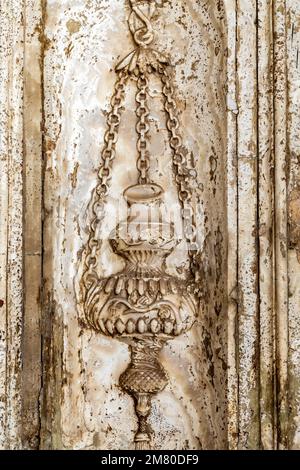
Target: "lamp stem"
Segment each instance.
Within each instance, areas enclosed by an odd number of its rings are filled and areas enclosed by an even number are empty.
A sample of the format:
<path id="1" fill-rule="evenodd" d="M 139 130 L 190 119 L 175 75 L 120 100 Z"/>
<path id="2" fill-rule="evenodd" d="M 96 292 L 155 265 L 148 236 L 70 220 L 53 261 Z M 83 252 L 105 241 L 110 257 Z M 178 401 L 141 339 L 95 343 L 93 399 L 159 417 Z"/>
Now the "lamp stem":
<path id="1" fill-rule="evenodd" d="M 138 420 L 138 429 L 135 436 L 135 444 L 136 450 L 151 450 L 151 437 L 152 431 L 148 423 L 148 419 L 151 412 L 151 405 L 152 397 L 163 390 L 169 381 L 167 375 L 159 360 L 158 355 L 165 342 L 154 335 L 149 335 L 148 337 L 138 338 L 133 338 L 130 346 L 131 350 L 131 361 L 125 372 L 121 375 L 119 385 L 134 398 L 135 406 L 135 410 Z"/>

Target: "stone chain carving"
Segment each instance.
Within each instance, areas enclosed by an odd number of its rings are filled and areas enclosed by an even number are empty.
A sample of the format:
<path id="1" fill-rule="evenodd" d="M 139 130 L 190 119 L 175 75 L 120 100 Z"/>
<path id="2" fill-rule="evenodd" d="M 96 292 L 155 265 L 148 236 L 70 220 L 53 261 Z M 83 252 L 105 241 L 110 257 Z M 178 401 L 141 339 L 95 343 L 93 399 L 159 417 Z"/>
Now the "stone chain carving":
<path id="1" fill-rule="evenodd" d="M 163 85 L 163 92 L 165 99 L 165 109 L 168 116 L 167 127 L 170 133 L 170 146 L 173 151 L 173 164 L 175 173 L 175 177 L 178 188 L 178 195 L 182 208 L 182 212 L 185 236 L 187 241 L 189 244 L 189 250 L 191 254 L 192 261 L 198 250 L 198 246 L 196 240 L 196 226 L 194 218 L 194 212 L 192 206 L 192 190 L 190 182 L 191 180 L 195 180 L 197 175 L 195 169 L 189 166 L 187 160 L 182 144 L 182 138 L 179 129 L 179 122 L 176 104 L 174 97 L 174 89 L 168 72 L 165 67 L 160 67 L 161 77 Z"/>
<path id="2" fill-rule="evenodd" d="M 98 172 L 98 182 L 93 194 L 92 203 L 92 219 L 89 228 L 89 239 L 86 247 L 85 260 L 85 265 L 83 275 L 83 283 L 85 290 L 84 296 L 93 282 L 97 281 L 98 277 L 96 270 L 98 261 L 97 258 L 101 245 L 101 239 L 97 235 L 97 229 L 104 218 L 104 206 L 106 198 L 108 194 L 111 176 L 112 163 L 116 155 L 116 145 L 118 138 L 118 134 L 121 117 L 121 113 L 125 91 L 125 86 L 128 79 L 128 75 L 126 71 L 120 71 L 115 86 L 115 91 L 111 100 L 111 109 L 107 117 L 107 130 L 104 137 L 105 144 L 102 151 L 100 168 Z"/>
<path id="3" fill-rule="evenodd" d="M 167 274 L 166 260 L 181 240 L 174 239 L 174 225 L 163 219 L 161 208 L 164 191 L 162 187 L 150 181 L 149 174 L 150 165 L 149 140 L 150 130 L 148 100 L 148 84 L 150 75 L 154 73 L 160 78 L 175 179 L 181 206 L 185 238 L 189 245 L 191 272 L 195 274 L 195 256 L 197 252 L 195 219 L 192 206 L 193 192 L 191 181 L 196 180 L 196 170 L 189 164 L 183 144 L 175 97 L 175 92 L 168 66 L 170 61 L 160 53 L 149 47 L 153 42 L 155 33 L 151 22 L 158 7 L 164 4 L 164 0 L 130 0 L 132 11 L 128 22 L 137 48 L 123 59 L 116 67 L 118 75 L 111 103 L 111 110 L 107 118 L 107 124 L 97 185 L 92 197 L 92 218 L 89 238 L 85 252 L 85 261 L 82 279 L 83 300 L 86 324 L 105 335 L 117 338 L 128 343 L 131 349 L 131 362 L 120 378 L 120 386 L 133 397 L 138 421 L 138 429 L 135 436 L 136 449 L 151 449 L 151 430 L 147 422 L 151 409 L 151 400 L 154 395 L 162 391 L 168 383 L 167 375 L 159 361 L 159 353 L 166 341 L 173 339 L 191 328 L 197 315 L 198 303 L 193 275 L 183 279 Z M 126 83 L 131 76 L 136 83 L 136 115 L 138 184 L 128 188 L 123 192 L 128 204 L 128 219 L 120 222 L 111 234 L 110 243 L 113 251 L 125 260 L 124 269 L 107 278 L 100 277 L 97 272 L 97 264 L 101 243 L 97 230 L 104 217 L 105 204 L 111 179 L 112 164 L 116 154 L 116 147 Z"/>
<path id="4" fill-rule="evenodd" d="M 150 129 L 148 118 L 149 114 L 149 110 L 147 106 L 147 95 L 148 81 L 145 75 L 141 74 L 138 78 L 137 83 L 137 88 L 136 101 L 138 105 L 136 109 L 136 113 L 138 120 L 136 127 L 137 135 L 138 133 L 137 149 L 138 151 L 137 168 L 139 172 L 139 183 L 144 184 L 149 183 L 149 178 L 148 174 L 150 166 L 149 156 L 148 145 L 147 137 Z"/>

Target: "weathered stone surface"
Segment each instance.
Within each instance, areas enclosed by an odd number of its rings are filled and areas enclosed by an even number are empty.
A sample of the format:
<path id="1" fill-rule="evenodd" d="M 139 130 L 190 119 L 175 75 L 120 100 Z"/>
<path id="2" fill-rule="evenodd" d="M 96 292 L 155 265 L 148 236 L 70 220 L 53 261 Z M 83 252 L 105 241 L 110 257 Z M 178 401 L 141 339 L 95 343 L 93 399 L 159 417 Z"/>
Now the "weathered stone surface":
<path id="1" fill-rule="evenodd" d="M 61 369 L 55 381 L 63 381 L 58 396 L 52 398 L 52 410 L 61 414 L 56 429 L 48 423 L 54 418 L 50 413 L 45 424 L 52 433 L 52 442 L 47 441 L 46 430 L 43 434 L 43 446 L 87 448 L 129 448 L 136 425 L 132 401 L 117 386 L 119 376 L 129 359 L 127 349 L 114 340 L 108 340 L 80 328 L 73 282 L 78 264 L 78 256 L 86 240 L 86 211 L 92 189 L 95 185 L 107 113 L 115 79 L 114 66 L 132 47 L 127 25 L 128 9 L 114 1 L 92 5 L 48 2 L 46 24 L 47 50 L 45 56 L 45 118 L 47 158 L 45 188 L 45 261 L 46 289 L 52 299 L 50 313 L 53 321 L 61 325 L 61 344 L 51 337 L 53 357 L 62 356 Z M 155 448 L 205 448 L 226 447 L 226 371 L 224 367 L 226 351 L 226 299 L 223 294 L 226 280 L 225 259 L 226 228 L 224 167 L 225 163 L 225 52 L 226 44 L 223 10 L 187 1 L 166 6 L 154 27 L 159 32 L 157 40 L 160 49 L 171 57 L 176 69 L 175 79 L 178 89 L 178 103 L 185 144 L 194 156 L 198 172 L 199 225 L 202 229 L 203 259 L 207 284 L 204 314 L 191 332 L 167 345 L 163 353 L 164 365 L 170 376 L 170 385 L 154 401 L 154 410 L 150 420 L 156 430 Z M 110 203 L 115 205 L 125 188 L 136 181 L 135 158 L 135 120 L 132 84 L 128 88 L 113 174 Z M 151 114 L 153 168 L 151 178 L 165 188 L 168 205 L 177 200 L 172 176 L 165 123 L 158 85 L 154 80 L 150 91 L 154 109 Z M 117 260 L 106 242 L 102 260 L 104 274 L 112 272 Z M 170 263 L 171 270 L 186 260 L 178 254 Z M 107 233 L 115 227 L 106 217 Z M 78 419 L 71 418 L 75 406 L 78 410 Z M 52 384 L 47 399 L 51 402 Z M 58 337 L 55 327 L 51 335 Z"/>
<path id="2" fill-rule="evenodd" d="M 2 1 L 0 11 L 1 36 L 0 63 L 0 74 L 1 78 L 0 95 L 1 105 L 0 114 L 0 175 L 1 180 L 0 207 L 1 214 L 0 241 L 0 371 L 0 447 L 17 449 L 21 446 L 21 381 L 22 363 L 21 352 L 22 330 L 23 294 L 22 284 L 23 256 L 23 125 L 23 59 L 24 45 L 23 41 L 24 27 L 22 14 L 24 2 L 14 1 Z"/>
<path id="3" fill-rule="evenodd" d="M 289 294 L 288 306 L 289 310 L 289 400 L 290 409 L 288 443 L 290 449 L 300 449 L 300 324 L 299 313 L 300 291 L 300 196 L 300 115 L 299 110 L 300 96 L 299 92 L 300 76 L 299 60 L 300 48 L 300 5 L 294 2 L 287 1 L 287 66 L 288 100 L 287 130 L 288 140 L 288 219 L 288 244 Z"/>
<path id="4" fill-rule="evenodd" d="M 25 29 L 24 56 L 24 129 L 23 163 L 24 193 L 24 243 L 23 247 L 24 265 L 23 285 L 24 289 L 24 311 L 23 316 L 22 361 L 23 365 L 22 378 L 22 444 L 24 448 L 34 449 L 39 445 L 40 422 L 39 404 L 42 379 L 41 354 L 41 301 L 42 279 L 42 141 L 41 124 L 43 119 L 42 112 L 42 72 L 41 68 L 43 47 L 42 38 L 42 6 L 38 0 L 31 0 L 25 3 L 24 15 Z"/>
<path id="5" fill-rule="evenodd" d="M 170 378 L 167 388 L 154 399 L 150 422 L 155 431 L 154 448 L 190 449 L 225 448 L 300 449 L 300 337 L 299 314 L 300 257 L 299 186 L 299 5 L 291 0 L 258 1 L 246 0 L 203 1 L 181 0 L 166 2 L 155 22 L 158 48 L 171 56 L 176 72 L 177 100 L 186 148 L 192 152 L 198 172 L 198 219 L 202 250 L 202 274 L 206 282 L 201 314 L 194 329 L 166 345 L 161 357 Z M 0 96 L 0 212 L 0 448 L 130 449 L 137 424 L 132 400 L 117 384 L 130 359 L 127 346 L 83 328 L 77 319 L 81 309 L 78 294 L 82 249 L 86 242 L 91 190 L 95 185 L 109 103 L 115 80 L 114 64 L 134 48 L 127 26 L 128 2 L 116 0 L 94 2 L 45 0 L 1 1 Z M 104 226 L 108 234 L 113 225 L 111 214 L 125 187 L 136 182 L 133 85 L 128 87 L 108 207 Z M 176 198 L 158 83 L 154 81 L 150 85 L 153 165 L 150 176 L 165 187 L 168 207 Z M 102 271 L 108 276 L 119 262 L 106 243 L 102 255 Z M 180 249 L 170 261 L 169 270 L 176 272 L 187 260 Z"/>

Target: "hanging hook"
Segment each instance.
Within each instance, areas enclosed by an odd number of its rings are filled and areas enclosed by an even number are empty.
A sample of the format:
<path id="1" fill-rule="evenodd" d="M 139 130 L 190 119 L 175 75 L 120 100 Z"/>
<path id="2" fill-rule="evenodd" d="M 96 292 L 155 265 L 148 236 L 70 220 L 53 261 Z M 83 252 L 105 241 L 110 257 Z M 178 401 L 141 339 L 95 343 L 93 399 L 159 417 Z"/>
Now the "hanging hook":
<path id="1" fill-rule="evenodd" d="M 141 9 L 142 4 L 136 0 L 130 0 L 132 12 L 129 18 L 129 24 L 130 30 L 133 35 L 135 41 L 138 45 L 142 47 L 146 47 L 150 45 L 153 41 L 155 36 L 153 28 L 151 22 L 151 20 L 156 10 L 156 1 L 152 0 L 148 1 L 147 4 L 148 9 L 147 13 Z M 139 20 L 143 23 L 142 27 L 137 29 L 137 20 Z"/>
<path id="2" fill-rule="evenodd" d="M 129 28 L 138 47 L 130 53 L 117 64 L 116 69 L 118 71 L 128 67 L 129 72 L 137 72 L 138 68 L 144 72 L 149 67 L 155 70 L 159 69 L 160 64 L 167 64 L 169 61 L 164 55 L 149 47 L 152 43 L 155 37 L 155 32 L 152 25 L 152 20 L 157 11 L 157 8 L 163 6 L 166 0 L 130 0 L 131 12 L 128 20 Z"/>

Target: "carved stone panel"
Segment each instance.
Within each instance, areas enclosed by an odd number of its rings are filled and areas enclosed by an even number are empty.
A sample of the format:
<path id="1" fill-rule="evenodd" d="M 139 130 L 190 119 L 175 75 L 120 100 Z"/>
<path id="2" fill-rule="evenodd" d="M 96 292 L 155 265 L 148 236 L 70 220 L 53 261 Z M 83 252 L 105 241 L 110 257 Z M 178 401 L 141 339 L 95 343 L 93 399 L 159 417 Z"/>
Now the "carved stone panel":
<path id="1" fill-rule="evenodd" d="M 60 0 L 2 0 L 0 10 L 0 449 L 300 449 L 299 208 L 299 78 L 300 6 L 294 0 Z"/>
<path id="2" fill-rule="evenodd" d="M 223 9 L 189 1 L 175 3 L 135 2 L 104 1 L 88 6 L 79 2 L 49 2 L 47 8 L 45 66 L 45 145 L 47 158 L 45 173 L 45 272 L 49 314 L 52 324 L 47 351 L 51 350 L 53 370 L 45 405 L 48 411 L 43 434 L 44 446 L 71 448 L 131 448 L 137 428 L 133 399 L 125 393 L 131 390 L 138 408 L 147 387 L 135 393 L 123 374 L 120 387 L 119 377 L 130 363 L 129 348 L 118 339 L 143 342 L 143 338 L 161 349 L 160 360 L 163 367 L 155 372 L 163 381 L 152 394 L 152 411 L 148 410 L 154 448 L 209 448 L 226 447 L 226 409 L 225 400 L 226 378 L 226 299 L 223 294 L 226 283 L 226 250 L 225 171 L 226 149 L 225 74 L 226 39 Z M 190 265 L 188 250 L 190 241 L 184 233 L 192 221 L 182 219 L 180 197 L 184 198 L 186 188 L 192 196 L 192 207 L 184 206 L 185 214 L 192 210 L 199 247 L 191 253 L 194 260 Z M 153 222 L 149 225 L 138 217 L 131 223 L 136 213 L 151 209 L 147 201 L 161 200 L 160 187 L 165 194 L 159 209 L 152 208 Z M 185 184 L 173 173 L 181 157 L 186 164 Z M 136 130 L 146 121 L 145 151 L 137 151 L 143 144 L 143 135 Z M 141 169 L 145 158 L 149 160 L 149 172 L 137 171 L 136 161 Z M 153 383 L 154 377 L 141 366 L 140 373 Z M 142 227 L 137 239 L 126 233 Z M 128 224 L 125 197 L 132 207 Z M 100 204 L 103 188 L 105 192 L 105 202 L 99 217 Z M 78 410 L 78 420 L 70 419 L 75 406 Z M 102 246 L 92 250 L 100 239 Z M 131 318 L 129 309 L 137 309 Z M 194 279 L 190 287 L 188 278 Z"/>

